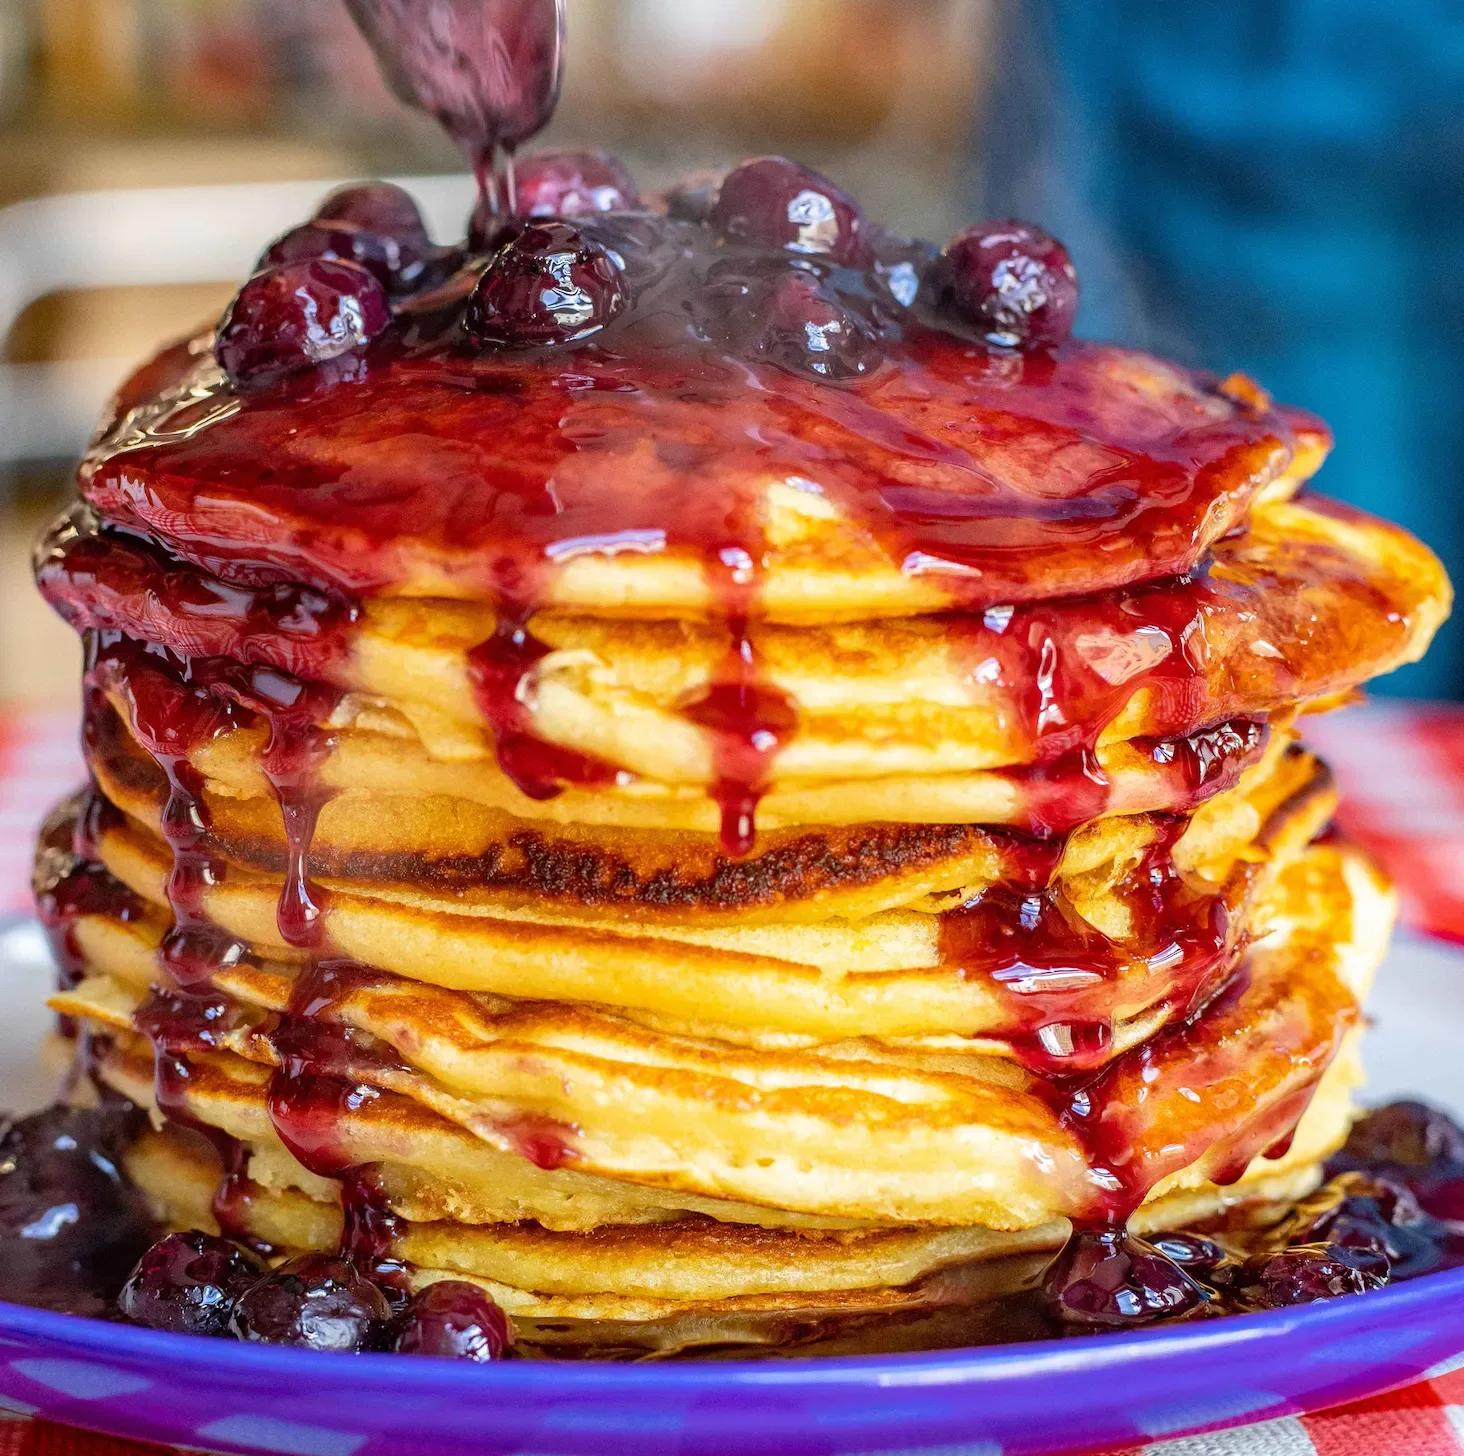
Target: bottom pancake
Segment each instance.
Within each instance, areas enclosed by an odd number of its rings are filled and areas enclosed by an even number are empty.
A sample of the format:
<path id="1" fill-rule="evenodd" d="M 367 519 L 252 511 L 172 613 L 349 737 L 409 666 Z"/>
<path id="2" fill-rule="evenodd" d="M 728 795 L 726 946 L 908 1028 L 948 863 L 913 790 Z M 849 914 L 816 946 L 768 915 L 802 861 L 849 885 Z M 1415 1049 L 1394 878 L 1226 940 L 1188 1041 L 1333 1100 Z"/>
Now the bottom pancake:
<path id="1" fill-rule="evenodd" d="M 600 1355 L 617 1348 L 633 1354 L 680 1353 L 703 1347 L 759 1345 L 846 1352 L 876 1338 L 867 1325 L 878 1322 L 878 1348 L 925 1348 L 994 1337 L 984 1326 L 1011 1317 L 1004 1302 L 1032 1288 L 1068 1230 L 1062 1222 L 1014 1234 L 980 1228 L 823 1231 L 752 1228 L 695 1216 L 652 1225 L 615 1225 L 579 1233 L 552 1232 L 528 1223 L 481 1226 L 400 1221 L 388 1255 L 405 1261 L 413 1289 L 448 1277 L 480 1284 L 514 1319 L 520 1345 L 558 1354 L 576 1346 Z M 1147 1205 L 1131 1222 L 1140 1234 L 1207 1223 L 1224 1215 L 1229 1223 L 1265 1225 L 1319 1183 L 1317 1163 L 1292 1157 L 1264 1166 L 1232 1187 L 1171 1195 Z M 128 1154 L 127 1170 L 169 1228 L 211 1228 L 219 1168 L 207 1145 L 188 1133 L 171 1129 L 146 1133 Z M 266 1243 L 283 1255 L 336 1247 L 340 1211 L 299 1191 L 254 1188 L 235 1231 Z"/>

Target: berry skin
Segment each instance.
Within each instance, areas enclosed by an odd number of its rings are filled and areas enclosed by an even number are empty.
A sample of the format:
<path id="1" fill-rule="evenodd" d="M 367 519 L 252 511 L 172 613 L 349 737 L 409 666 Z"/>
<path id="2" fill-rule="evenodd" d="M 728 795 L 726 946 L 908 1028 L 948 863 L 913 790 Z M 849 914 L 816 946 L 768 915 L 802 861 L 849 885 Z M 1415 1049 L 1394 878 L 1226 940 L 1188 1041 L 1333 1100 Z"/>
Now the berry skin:
<path id="1" fill-rule="evenodd" d="M 1143 1241 L 1116 1229 L 1075 1234 L 1048 1270 L 1041 1290 L 1049 1317 L 1065 1328 L 1133 1327 L 1161 1318 L 1171 1318 L 1201 1307 L 1209 1296 L 1184 1269 Z"/>
<path id="2" fill-rule="evenodd" d="M 256 268 L 265 269 L 293 262 L 324 259 L 355 263 L 367 269 L 386 290 L 398 293 L 410 291 L 424 274 L 427 249 L 389 234 L 379 234 L 348 223 L 331 220 L 316 220 L 299 225 L 282 235 L 261 256 Z"/>
<path id="3" fill-rule="evenodd" d="M 510 348 L 544 347 L 575 342 L 601 330 L 629 304 L 629 287 L 623 270 L 609 251 L 568 223 L 556 220 L 525 223 L 511 230 L 488 263 L 469 300 L 463 326 L 478 343 Z"/>
<path id="4" fill-rule="evenodd" d="M 58 1105 L 0 1127 L 0 1284 L 4 1298 L 45 1306 L 100 1313 L 103 1295 L 112 1295 L 155 1235 L 146 1208 L 120 1172 L 119 1156 L 136 1129 L 136 1110 L 121 1107 L 75 1108 Z"/>
<path id="5" fill-rule="evenodd" d="M 377 181 L 345 186 L 330 193 L 316 209 L 312 220 L 345 223 L 381 237 L 389 237 L 424 248 L 428 245 L 428 235 L 419 209 L 409 193 L 394 184 Z"/>
<path id="6" fill-rule="evenodd" d="M 730 258 L 716 265 L 692 305 L 694 319 L 702 336 L 744 356 L 768 361 L 787 371 L 826 380 L 848 380 L 871 372 L 884 360 L 879 321 L 871 308 L 841 292 L 809 263 L 775 257 Z"/>
<path id="7" fill-rule="evenodd" d="M 1201 1277 L 1206 1277 L 1226 1263 L 1230 1256 L 1218 1243 L 1202 1235 L 1181 1231 L 1155 1234 L 1149 1241 L 1153 1248 L 1161 1255 L 1189 1273 Z"/>
<path id="8" fill-rule="evenodd" d="M 380 281 L 357 263 L 320 259 L 289 262 L 253 275 L 235 297 L 216 332 L 215 349 L 219 364 L 239 388 L 270 386 L 291 373 L 358 354 L 391 324 L 391 312 Z"/>
<path id="9" fill-rule="evenodd" d="M 935 304 L 944 313 L 978 330 L 992 346 L 1004 348 L 1055 348 L 1070 336 L 1078 305 L 1078 279 L 1064 246 L 1031 224 L 1010 220 L 974 226 L 959 234 L 944 250 L 937 265 Z"/>
<path id="10" fill-rule="evenodd" d="M 1369 1261 L 1359 1260 L 1339 1245 L 1319 1243 L 1290 1247 L 1274 1254 L 1259 1255 L 1246 1262 L 1240 1279 L 1244 1292 L 1260 1308 L 1278 1308 L 1320 1301 L 1382 1287 L 1387 1281 L 1387 1275 L 1359 1265 Z"/>
<path id="11" fill-rule="evenodd" d="M 265 1273 L 265 1264 L 256 1255 L 225 1239 L 195 1230 L 170 1234 L 151 1246 L 134 1268 L 118 1299 L 118 1310 L 129 1320 L 156 1329 L 213 1336 L 225 1334 L 236 1298 Z"/>
<path id="12" fill-rule="evenodd" d="M 1428 1169 L 1442 1163 L 1464 1165 L 1464 1131 L 1445 1114 L 1418 1101 L 1402 1101 L 1385 1106 L 1367 1114 L 1354 1124 L 1346 1144 L 1336 1161 L 1339 1166 L 1391 1165 L 1404 1168 Z"/>
<path id="13" fill-rule="evenodd" d="M 237 1298 L 229 1322 L 230 1332 L 240 1340 L 334 1351 L 359 1351 L 380 1347 L 390 1316 L 390 1306 L 379 1288 L 345 1260 L 319 1253 L 294 1258 L 256 1281 Z"/>
<path id="14" fill-rule="evenodd" d="M 486 199 L 480 199 L 469 223 L 469 241 L 479 251 L 491 250 L 509 236 L 517 220 L 579 217 L 638 208 L 640 201 L 635 182 L 623 162 L 603 152 L 553 152 L 537 154 L 520 159 L 515 170 L 515 217 L 508 217 L 489 208 Z"/>
<path id="15" fill-rule="evenodd" d="M 629 170 L 618 159 L 603 152 L 545 152 L 519 159 L 515 172 L 516 211 L 521 218 L 556 217 L 568 218 L 585 214 L 632 209 L 639 206 L 639 194 Z"/>
<path id="16" fill-rule="evenodd" d="M 820 174 L 782 157 L 770 156 L 745 161 L 724 176 L 706 221 L 729 242 L 825 256 L 845 266 L 863 263 L 867 252 L 862 235 L 863 219 L 857 204 L 848 194 Z"/>
<path id="17" fill-rule="evenodd" d="M 393 1348 L 397 1353 L 429 1355 L 485 1363 L 505 1357 L 512 1340 L 506 1315 L 484 1291 L 465 1281 L 444 1280 L 432 1284 L 416 1295 L 398 1322 Z"/>

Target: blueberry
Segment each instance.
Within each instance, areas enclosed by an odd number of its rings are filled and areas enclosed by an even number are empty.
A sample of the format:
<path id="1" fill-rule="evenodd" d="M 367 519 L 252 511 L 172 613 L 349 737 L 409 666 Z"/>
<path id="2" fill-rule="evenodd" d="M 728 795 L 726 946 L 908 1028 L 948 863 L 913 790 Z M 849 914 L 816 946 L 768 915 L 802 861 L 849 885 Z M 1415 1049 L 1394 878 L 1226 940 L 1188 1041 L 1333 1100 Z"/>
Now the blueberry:
<path id="1" fill-rule="evenodd" d="M 355 263 L 367 269 L 388 292 L 407 292 L 423 278 L 427 248 L 391 235 L 375 233 L 345 222 L 325 220 L 307 222 L 288 231 L 273 243 L 261 257 L 257 266 L 261 269 L 312 259 L 325 259 Z"/>
<path id="2" fill-rule="evenodd" d="M 851 265 L 863 262 L 866 252 L 862 237 L 862 217 L 857 204 L 848 194 L 820 174 L 781 156 L 769 156 L 744 161 L 723 178 L 707 220 L 728 241 L 826 256 L 839 263 Z"/>
<path id="3" fill-rule="evenodd" d="M 578 341 L 606 327 L 629 303 L 629 288 L 624 271 L 610 251 L 568 223 L 554 220 L 525 223 L 512 229 L 490 259 L 471 296 L 464 321 L 469 336 L 480 343 L 515 348 L 558 345 Z"/>
<path id="4" fill-rule="evenodd" d="M 1047 1271 L 1041 1292 L 1050 1317 L 1065 1327 L 1126 1327 L 1181 1315 L 1201 1307 L 1208 1299 L 1206 1292 L 1182 1267 L 1146 1242 L 1116 1229 L 1075 1233 Z"/>
<path id="5" fill-rule="evenodd" d="M 114 1105 L 88 1109 L 58 1106 L 11 1123 L 0 1135 L 0 1296 L 28 1303 L 84 1309 L 114 1293 L 154 1235 L 147 1209 L 120 1171 L 120 1156 L 140 1123 L 135 1108 Z"/>
<path id="6" fill-rule="evenodd" d="M 1245 1263 L 1239 1281 L 1244 1294 L 1263 1309 L 1310 1303 L 1382 1287 L 1387 1281 L 1386 1273 L 1379 1273 L 1365 1255 L 1361 1257 L 1334 1243 L 1318 1243 L 1293 1246 L 1275 1253 L 1256 1255 Z"/>
<path id="7" fill-rule="evenodd" d="M 345 186 L 330 193 L 316 209 L 313 220 L 345 223 L 382 237 L 391 237 L 421 249 L 428 244 L 428 235 L 420 212 L 414 200 L 405 189 L 390 183 L 377 181 Z"/>
<path id="8" fill-rule="evenodd" d="M 217 330 L 215 345 L 218 361 L 233 382 L 242 388 L 269 385 L 293 372 L 356 354 L 388 327 L 391 317 L 386 295 L 376 277 L 356 263 L 313 258 L 284 264 L 253 275 L 236 295 Z"/>
<path id="9" fill-rule="evenodd" d="M 465 1281 L 444 1280 L 431 1284 L 415 1296 L 398 1323 L 393 1349 L 400 1353 L 432 1355 L 487 1363 L 503 1357 L 509 1348 L 511 1337 L 506 1315 L 484 1291 Z"/>
<path id="10" fill-rule="evenodd" d="M 1055 348 L 1070 335 L 1079 302 L 1076 272 L 1063 245 L 1031 224 L 1009 220 L 975 226 L 961 233 L 945 248 L 936 266 L 935 305 L 946 314 L 976 328 L 994 346 L 1009 348 Z"/>
<path id="11" fill-rule="evenodd" d="M 604 152 L 545 152 L 519 159 L 515 173 L 516 210 L 521 217 L 572 217 L 582 214 L 630 209 L 639 206 L 639 196 L 634 180 L 623 163 Z"/>
<path id="12" fill-rule="evenodd" d="M 1400 1101 L 1367 1114 L 1354 1124 L 1346 1144 L 1335 1162 L 1342 1167 L 1389 1165 L 1405 1168 L 1429 1169 L 1441 1164 L 1464 1164 L 1464 1131 L 1444 1113 L 1417 1101 Z"/>
<path id="13" fill-rule="evenodd" d="M 253 1253 L 225 1239 L 195 1230 L 168 1235 L 151 1246 L 134 1268 L 118 1298 L 118 1308 L 127 1319 L 153 1328 L 214 1336 L 226 1333 L 235 1299 L 266 1272 L 263 1261 Z"/>
<path id="14" fill-rule="evenodd" d="M 786 370 L 828 380 L 847 380 L 873 371 L 884 359 L 880 320 L 867 302 L 845 293 L 815 268 L 785 257 L 731 258 L 715 264 L 691 305 L 694 320 L 702 336 L 739 354 L 765 360 Z"/>
<path id="15" fill-rule="evenodd" d="M 232 1334 L 241 1340 L 335 1351 L 360 1351 L 380 1346 L 390 1315 L 390 1306 L 380 1289 L 345 1260 L 324 1254 L 310 1254 L 291 1259 L 250 1286 L 237 1298 L 228 1324 Z"/>
<path id="16" fill-rule="evenodd" d="M 1204 1236 L 1184 1231 L 1158 1233 L 1149 1242 L 1158 1253 L 1183 1269 L 1199 1276 L 1207 1276 L 1229 1260 L 1230 1255 L 1220 1244 Z"/>
<path id="17" fill-rule="evenodd" d="M 1311 1212 L 1312 1199 L 1303 1205 L 1304 1213 L 1284 1226 L 1283 1233 L 1294 1243 L 1328 1242 L 1348 1250 L 1355 1264 L 1371 1272 L 1405 1279 L 1427 1271 L 1441 1263 L 1450 1234 L 1445 1226 L 1424 1212 L 1410 1190 L 1390 1180 L 1346 1173 L 1321 1191 L 1335 1196 L 1323 1199 L 1319 1211 Z"/>

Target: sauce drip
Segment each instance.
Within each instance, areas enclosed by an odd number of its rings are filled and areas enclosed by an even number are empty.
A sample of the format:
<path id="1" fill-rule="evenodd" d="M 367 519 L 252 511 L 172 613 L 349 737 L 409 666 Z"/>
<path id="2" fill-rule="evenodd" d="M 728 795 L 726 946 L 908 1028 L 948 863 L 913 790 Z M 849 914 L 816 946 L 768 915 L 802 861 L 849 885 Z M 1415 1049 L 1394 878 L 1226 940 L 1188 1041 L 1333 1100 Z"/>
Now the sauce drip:
<path id="1" fill-rule="evenodd" d="M 340 1139 L 342 1119 L 382 1095 L 379 1087 L 360 1079 L 360 1070 L 405 1069 L 374 1039 L 330 1018 L 333 1005 L 353 987 L 371 979 L 373 973 L 347 962 L 319 959 L 302 971 L 292 992 L 288 1012 L 269 1035 L 279 1061 L 266 1094 L 270 1118 L 282 1142 L 307 1172 L 339 1182 L 343 1223 L 340 1246 L 341 1255 L 384 1277 L 399 1278 L 399 1266 L 392 1265 L 391 1253 L 399 1228 L 375 1165 L 353 1162 Z"/>
<path id="2" fill-rule="evenodd" d="M 399 99 L 434 116 L 466 152 L 474 169 L 484 202 L 494 210 L 514 211 L 512 156 L 515 148 L 543 128 L 557 103 L 562 75 L 564 28 L 564 0 L 435 0 L 429 16 L 420 0 L 347 0 L 349 10 L 370 44 L 385 77 Z"/>

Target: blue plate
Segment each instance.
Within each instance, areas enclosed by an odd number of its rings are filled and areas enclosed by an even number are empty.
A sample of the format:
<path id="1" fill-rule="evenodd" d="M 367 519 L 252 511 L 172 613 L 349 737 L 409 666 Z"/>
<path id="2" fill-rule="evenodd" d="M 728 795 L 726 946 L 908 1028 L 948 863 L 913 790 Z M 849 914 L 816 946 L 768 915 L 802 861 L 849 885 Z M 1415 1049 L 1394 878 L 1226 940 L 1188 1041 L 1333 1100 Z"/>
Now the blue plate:
<path id="1" fill-rule="evenodd" d="M 942 1452 L 942 1456 L 1046 1456 L 1138 1442 L 1312 1410 L 1403 1384 L 1464 1348 L 1464 1270 L 1453 1270 L 1378 1292 L 1300 1308 L 1217 1320 L 1196 1327 L 931 1355 L 694 1364 L 505 1363 L 487 1368 L 419 1357 L 318 1354 L 167 1334 L 0 1304 L 0 1404 L 124 1437 L 219 1451 L 308 1453 L 312 1456 L 531 1456 L 577 1456 L 610 1452 L 657 1456 Z"/>

